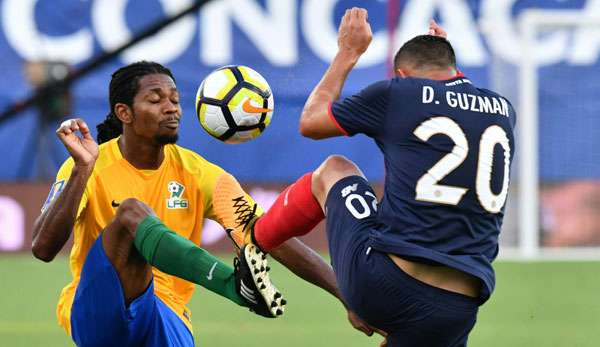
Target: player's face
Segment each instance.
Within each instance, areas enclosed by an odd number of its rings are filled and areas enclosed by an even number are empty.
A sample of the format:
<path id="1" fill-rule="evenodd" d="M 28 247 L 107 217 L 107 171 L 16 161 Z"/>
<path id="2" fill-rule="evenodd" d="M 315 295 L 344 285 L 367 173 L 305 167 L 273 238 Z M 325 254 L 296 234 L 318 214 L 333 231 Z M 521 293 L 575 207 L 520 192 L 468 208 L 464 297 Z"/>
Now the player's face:
<path id="1" fill-rule="evenodd" d="M 168 75 L 162 74 L 152 74 L 142 77 L 139 81 L 139 88 L 133 102 L 133 118 L 132 123 L 134 130 L 138 136 L 144 137 L 152 140 L 159 144 L 175 143 L 178 138 L 179 121 L 182 113 L 179 101 L 179 94 L 174 82 Z"/>

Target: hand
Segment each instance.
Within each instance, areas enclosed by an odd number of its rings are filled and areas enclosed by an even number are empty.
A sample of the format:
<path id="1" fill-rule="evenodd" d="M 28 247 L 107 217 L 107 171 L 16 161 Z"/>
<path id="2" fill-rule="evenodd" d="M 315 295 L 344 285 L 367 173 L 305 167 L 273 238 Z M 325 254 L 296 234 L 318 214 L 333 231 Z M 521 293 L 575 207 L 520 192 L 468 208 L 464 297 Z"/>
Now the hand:
<path id="1" fill-rule="evenodd" d="M 94 140 L 86 123 L 81 118 L 65 120 L 56 131 L 57 135 L 75 161 L 75 165 L 81 167 L 88 167 L 92 168 L 98 156 L 98 145 Z M 81 137 L 76 134 L 79 130 Z"/>
<path id="2" fill-rule="evenodd" d="M 346 11 L 340 24 L 338 36 L 338 47 L 339 51 L 349 52 L 357 58 L 365 52 L 369 45 L 372 39 L 372 35 L 371 28 L 367 20 L 368 14 L 366 9 L 355 7 Z"/>
<path id="3" fill-rule="evenodd" d="M 447 38 L 447 34 L 445 30 L 437 24 L 435 20 L 431 19 L 430 22 L 429 26 L 428 35 L 436 36 L 444 38 Z"/>
<path id="4" fill-rule="evenodd" d="M 373 327 L 364 321 L 357 315 L 352 311 L 348 309 L 348 319 L 352 326 L 356 329 L 363 332 L 368 336 L 372 336 L 374 332 L 384 337 L 387 336 L 387 333 L 379 329 Z"/>

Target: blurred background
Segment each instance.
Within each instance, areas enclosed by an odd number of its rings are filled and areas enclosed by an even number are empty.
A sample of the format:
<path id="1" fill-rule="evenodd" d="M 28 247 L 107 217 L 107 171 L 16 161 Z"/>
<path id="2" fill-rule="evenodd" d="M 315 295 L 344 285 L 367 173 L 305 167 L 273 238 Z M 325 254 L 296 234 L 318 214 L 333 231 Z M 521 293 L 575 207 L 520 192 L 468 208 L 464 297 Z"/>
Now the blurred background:
<path id="1" fill-rule="evenodd" d="M 36 262 L 30 255 L 31 229 L 58 169 L 68 154 L 53 133 L 63 119 L 81 116 L 92 126 L 102 121 L 108 112 L 108 83 L 112 72 L 122 65 L 141 60 L 154 60 L 169 66 L 176 77 L 184 112 L 179 145 L 192 149 L 235 175 L 260 204 L 268 208 L 282 188 L 335 152 L 355 161 L 379 189 L 384 173 L 383 160 L 376 145 L 363 136 L 314 142 L 298 135 L 298 118 L 306 97 L 319 80 L 336 51 L 337 27 L 344 10 L 355 5 L 367 8 L 374 35 L 373 42 L 345 84 L 344 95 L 353 94 L 368 84 L 392 76 L 391 58 L 405 40 L 425 32 L 432 17 L 445 28 L 456 51 L 459 67 L 476 85 L 494 90 L 508 97 L 518 111 L 517 152 L 511 175 L 511 188 L 501 240 L 497 293 L 482 310 L 470 344 L 476 346 L 600 346 L 600 300 L 597 295 L 600 283 L 600 183 L 600 0 L 210 0 L 0 0 L 0 294 L 0 346 L 69 346 L 69 340 L 55 322 L 53 311 L 60 290 L 69 280 L 66 255 L 49 265 Z M 200 290 L 192 304 L 198 344 L 206 346 L 303 345 L 365 346 L 379 343 L 355 333 L 345 321 L 344 310 L 331 298 L 278 268 L 274 269 L 291 298 L 288 316 L 275 322 L 260 320 Z M 259 139 L 240 145 L 225 145 L 202 131 L 194 111 L 196 87 L 211 70 L 227 64 L 246 64 L 261 73 L 268 81 L 275 96 L 275 112 L 270 126 Z M 230 260 L 231 248 L 218 224 L 207 223 L 203 235 L 203 245 Z M 322 253 L 327 251 L 322 229 L 305 240 Z M 239 334 L 231 335 L 232 324 Z"/>

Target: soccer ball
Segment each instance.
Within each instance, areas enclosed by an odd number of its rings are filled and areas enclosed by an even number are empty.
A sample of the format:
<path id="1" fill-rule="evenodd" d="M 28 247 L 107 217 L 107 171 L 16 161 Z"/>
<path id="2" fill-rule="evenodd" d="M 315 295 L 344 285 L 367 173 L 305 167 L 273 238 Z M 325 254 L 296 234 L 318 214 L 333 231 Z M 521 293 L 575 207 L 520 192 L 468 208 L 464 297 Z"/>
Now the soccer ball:
<path id="1" fill-rule="evenodd" d="M 270 88 L 266 80 L 257 72 L 246 66 L 236 65 L 238 66 L 225 66 L 210 73 L 199 86 L 196 96 L 196 112 L 201 125 L 211 136 L 228 143 L 242 143 L 255 138 L 261 134 L 270 123 L 274 106 L 274 99 Z"/>

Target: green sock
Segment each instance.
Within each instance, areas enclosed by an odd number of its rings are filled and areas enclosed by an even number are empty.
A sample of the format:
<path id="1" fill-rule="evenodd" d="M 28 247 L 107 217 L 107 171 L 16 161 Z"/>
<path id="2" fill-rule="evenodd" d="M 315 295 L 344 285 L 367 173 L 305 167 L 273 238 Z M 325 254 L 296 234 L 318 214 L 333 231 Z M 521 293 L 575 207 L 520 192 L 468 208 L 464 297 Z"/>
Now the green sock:
<path id="1" fill-rule="evenodd" d="M 218 259 L 205 250 L 197 246 L 193 242 L 178 235 L 162 223 L 157 217 L 148 216 L 137 226 L 134 244 L 137 249 L 149 264 L 164 272 L 203 286 L 213 292 L 225 297 L 242 306 L 247 306 L 246 301 L 236 292 L 234 270 L 229 266 Z"/>

